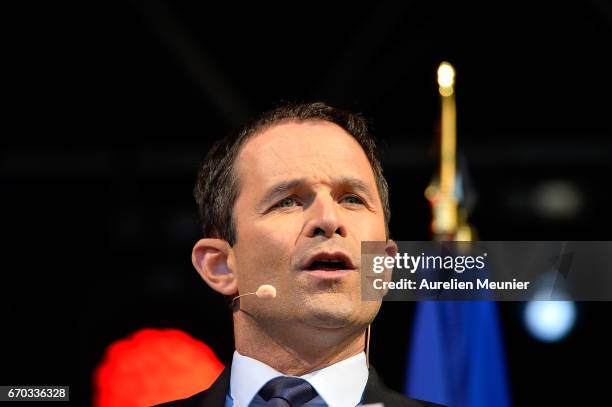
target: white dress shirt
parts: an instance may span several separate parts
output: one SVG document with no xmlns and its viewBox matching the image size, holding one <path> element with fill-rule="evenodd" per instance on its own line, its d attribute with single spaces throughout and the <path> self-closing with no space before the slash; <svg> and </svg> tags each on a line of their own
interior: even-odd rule
<svg viewBox="0 0 612 407">
<path fill-rule="evenodd" d="M 355 407 L 359 404 L 368 379 L 368 372 L 365 354 L 363 352 L 319 370 L 308 373 L 299 377 L 310 383 L 319 395 L 304 405 L 310 407 Z M 232 360 L 229 392 L 226 398 L 225 407 L 248 407 L 265 406 L 266 402 L 258 395 L 259 390 L 269 381 L 277 377 L 284 375 L 271 367 L 255 359 L 242 355 L 235 351 Z"/>
</svg>

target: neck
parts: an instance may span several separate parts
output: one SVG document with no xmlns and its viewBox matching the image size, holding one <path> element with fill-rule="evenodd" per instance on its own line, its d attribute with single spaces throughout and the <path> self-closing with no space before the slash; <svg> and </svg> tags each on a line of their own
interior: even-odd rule
<svg viewBox="0 0 612 407">
<path fill-rule="evenodd" d="M 238 352 L 243 355 L 250 357 L 266 364 L 285 375 L 300 376 L 313 371 L 321 369 L 346 359 L 364 351 L 365 339 L 365 328 L 340 329 L 320 328 L 296 324 L 290 328 L 278 329 L 271 333 L 270 329 L 265 329 L 253 319 L 241 312 L 234 314 L 235 347 Z"/>
</svg>

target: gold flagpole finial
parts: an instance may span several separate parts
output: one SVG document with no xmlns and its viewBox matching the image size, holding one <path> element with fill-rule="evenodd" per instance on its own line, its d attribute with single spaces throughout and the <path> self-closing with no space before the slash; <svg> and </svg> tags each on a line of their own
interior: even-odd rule
<svg viewBox="0 0 612 407">
<path fill-rule="evenodd" d="M 453 67 L 450 63 L 446 62 L 442 62 L 439 66 L 437 72 L 437 77 L 439 88 L 440 95 L 446 97 L 451 96 L 454 92 L 455 75 L 455 71 Z"/>
</svg>

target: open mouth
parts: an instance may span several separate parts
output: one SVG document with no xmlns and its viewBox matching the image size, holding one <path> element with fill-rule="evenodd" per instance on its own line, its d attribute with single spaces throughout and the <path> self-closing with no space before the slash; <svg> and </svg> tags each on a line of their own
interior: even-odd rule
<svg viewBox="0 0 612 407">
<path fill-rule="evenodd" d="M 342 272 L 351 271 L 355 269 L 355 267 L 350 259 L 346 254 L 339 252 L 332 253 L 319 253 L 309 259 L 306 264 L 305 271 Z"/>
<path fill-rule="evenodd" d="M 347 269 L 346 265 L 343 261 L 325 260 L 317 260 L 312 263 L 306 270 L 324 270 L 328 271 L 343 270 Z"/>
</svg>

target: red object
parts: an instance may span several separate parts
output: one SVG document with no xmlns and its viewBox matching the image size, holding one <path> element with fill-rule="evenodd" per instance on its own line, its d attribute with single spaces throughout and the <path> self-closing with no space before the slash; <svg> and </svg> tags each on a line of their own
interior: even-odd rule
<svg viewBox="0 0 612 407">
<path fill-rule="evenodd" d="M 124 407 L 149 406 L 168 401 L 187 397 L 209 387 L 217 378 L 224 367 L 210 348 L 204 343 L 177 329 L 143 329 L 124 339 L 116 341 L 107 348 L 105 355 L 94 375 L 94 407 Z"/>
</svg>

